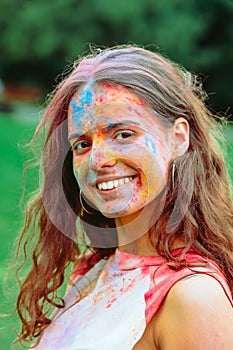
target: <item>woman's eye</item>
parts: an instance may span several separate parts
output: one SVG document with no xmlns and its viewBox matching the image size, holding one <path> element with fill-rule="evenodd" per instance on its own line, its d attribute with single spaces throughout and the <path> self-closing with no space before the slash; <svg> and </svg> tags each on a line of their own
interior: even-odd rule
<svg viewBox="0 0 233 350">
<path fill-rule="evenodd" d="M 120 131 L 122 132 L 118 132 L 116 136 L 116 139 L 120 140 L 125 139 L 131 137 L 135 135 L 135 132 L 131 131 Z"/>
<path fill-rule="evenodd" d="M 73 150 L 77 152 L 81 152 L 80 153 L 84 151 L 88 148 L 91 147 L 91 146 L 90 142 L 86 141 L 80 141 L 76 142 L 73 146 Z"/>
</svg>

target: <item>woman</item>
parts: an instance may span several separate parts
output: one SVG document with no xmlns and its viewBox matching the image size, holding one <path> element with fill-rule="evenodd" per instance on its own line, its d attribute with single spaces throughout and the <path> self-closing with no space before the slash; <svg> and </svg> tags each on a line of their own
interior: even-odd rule
<svg viewBox="0 0 233 350">
<path fill-rule="evenodd" d="M 47 135 L 43 149 L 41 189 L 29 205 L 21 240 L 26 237 L 25 247 L 38 230 L 40 234 L 33 247 L 33 265 L 26 279 L 22 282 L 17 304 L 18 313 L 22 321 L 22 329 L 18 340 L 25 341 L 37 340 L 35 349 L 138 349 L 196 349 L 233 349 L 232 325 L 233 321 L 232 297 L 233 289 L 233 213 L 229 182 L 221 150 L 217 140 L 219 136 L 214 118 L 204 104 L 205 95 L 190 74 L 159 54 L 131 46 L 122 46 L 95 52 L 79 60 L 67 78 L 63 80 L 54 93 L 35 135 L 46 126 Z M 59 297 L 58 289 L 64 282 L 65 272 L 68 265 L 73 265 L 70 282 L 65 298 Z"/>
</svg>

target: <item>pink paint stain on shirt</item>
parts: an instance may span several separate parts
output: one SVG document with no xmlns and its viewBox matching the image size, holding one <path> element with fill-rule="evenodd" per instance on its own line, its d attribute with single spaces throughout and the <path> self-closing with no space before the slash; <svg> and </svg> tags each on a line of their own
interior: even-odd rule
<svg viewBox="0 0 233 350">
<path fill-rule="evenodd" d="M 117 300 L 116 296 L 115 298 L 112 298 L 108 303 L 106 306 L 106 308 L 110 308 L 111 307 L 113 303 L 117 301 Z"/>
<path fill-rule="evenodd" d="M 102 259 L 87 272 L 85 258 L 82 262 L 84 268 L 79 267 L 79 271 L 85 271 L 85 276 L 81 276 L 81 280 L 76 274 L 76 280 L 73 280 L 74 285 L 67 294 L 66 299 L 67 310 L 61 310 L 60 316 L 54 318 L 50 326 L 46 329 L 38 346 L 34 348 L 38 350 L 69 350 L 78 349 L 127 350 L 132 349 L 144 332 L 146 327 L 161 305 L 168 292 L 176 282 L 186 276 L 198 273 L 207 274 L 218 280 L 233 306 L 233 303 L 229 288 L 223 275 L 216 264 L 204 258 L 192 250 L 183 257 L 190 263 L 199 261 L 201 263 L 194 270 L 184 267 L 177 271 L 169 268 L 164 259 L 158 256 L 137 256 L 122 252 L 118 249 L 107 261 Z M 77 303 L 72 304 L 77 291 L 82 289 L 87 281 L 87 286 L 93 284 L 88 293 Z M 176 253 L 182 251 L 177 249 Z"/>
</svg>

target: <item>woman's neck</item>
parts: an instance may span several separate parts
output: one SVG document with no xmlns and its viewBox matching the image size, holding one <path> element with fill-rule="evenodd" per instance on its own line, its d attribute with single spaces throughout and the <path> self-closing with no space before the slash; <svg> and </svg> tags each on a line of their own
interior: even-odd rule
<svg viewBox="0 0 233 350">
<path fill-rule="evenodd" d="M 155 249 L 152 245 L 149 239 L 149 228 L 150 230 L 149 223 L 151 222 L 152 212 L 149 210 L 144 210 L 142 215 L 142 211 L 132 214 L 132 215 L 119 218 L 116 218 L 115 221 L 117 229 L 118 239 L 118 246 L 119 250 L 123 251 L 130 254 L 139 255 L 158 255 Z"/>
<path fill-rule="evenodd" d="M 149 256 L 153 256 L 157 255 L 157 253 L 155 249 L 150 242 L 148 232 L 141 237 L 135 241 L 129 243 L 124 245 L 120 245 L 119 244 L 118 249 L 126 253 L 128 253 L 134 255 Z"/>
<path fill-rule="evenodd" d="M 152 243 L 149 237 L 149 231 L 155 224 L 152 219 L 153 215 L 153 211 L 147 210 L 148 211 L 143 210 L 143 216 L 141 212 L 137 212 L 132 215 L 115 219 L 116 226 L 117 230 L 118 240 L 118 249 L 124 252 L 135 255 L 150 256 L 154 256 L 159 255 Z M 173 243 L 171 248 L 169 249 L 173 250 L 185 247 L 184 239 L 178 238 Z"/>
</svg>

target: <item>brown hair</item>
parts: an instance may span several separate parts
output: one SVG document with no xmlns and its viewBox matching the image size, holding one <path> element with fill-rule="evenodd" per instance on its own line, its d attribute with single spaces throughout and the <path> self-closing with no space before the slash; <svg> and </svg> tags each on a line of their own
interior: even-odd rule
<svg viewBox="0 0 233 350">
<path fill-rule="evenodd" d="M 17 309 L 22 322 L 22 328 L 18 340 L 33 341 L 50 322 L 49 315 L 51 306 L 64 307 L 63 298 L 58 298 L 57 291 L 64 281 L 64 274 L 68 265 L 78 260 L 80 255 L 77 240 L 76 219 L 81 216 L 83 232 L 88 236 L 89 245 L 98 257 L 107 257 L 114 252 L 117 242 L 114 220 L 104 217 L 100 212 L 90 215 L 84 212 L 82 216 L 79 198 L 79 188 L 74 176 L 72 166 L 72 154 L 67 138 L 67 111 L 72 96 L 82 85 L 92 79 L 97 82 L 103 81 L 127 87 L 139 96 L 157 113 L 164 124 L 173 123 L 176 118 L 182 116 L 188 120 L 190 127 L 190 145 L 188 151 L 175 162 L 175 178 L 174 187 L 171 181 L 171 169 L 168 177 L 166 201 L 163 212 L 150 231 L 150 238 L 157 252 L 168 260 L 179 261 L 179 256 L 171 256 L 172 243 L 176 237 L 182 237 L 186 244 L 185 252 L 191 247 L 196 248 L 202 255 L 215 261 L 222 270 L 233 293 L 233 211 L 229 181 L 220 145 L 217 121 L 205 105 L 203 91 L 190 74 L 160 54 L 134 46 L 121 46 L 101 51 L 97 50 L 76 62 L 71 72 L 55 89 L 43 118 L 36 131 L 35 136 L 46 126 L 47 136 L 43 147 L 42 166 L 44 177 L 42 189 L 28 205 L 25 224 L 21 234 L 20 244 L 25 251 L 31 236 L 39 234 L 32 253 L 33 262 L 30 272 L 21 284 L 17 304 Z M 101 241 L 94 227 L 101 227 Z M 111 229 L 111 235 L 107 234 Z"/>
</svg>

